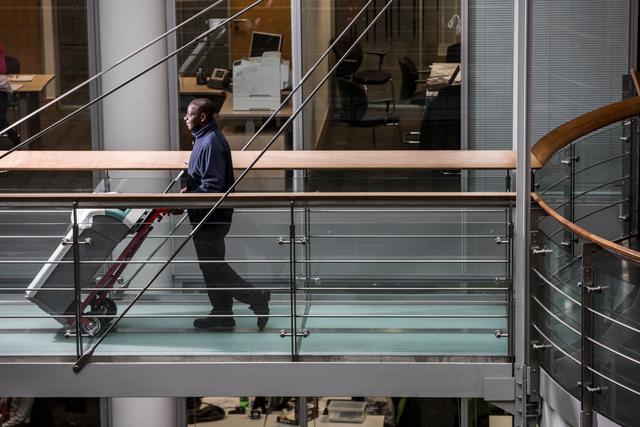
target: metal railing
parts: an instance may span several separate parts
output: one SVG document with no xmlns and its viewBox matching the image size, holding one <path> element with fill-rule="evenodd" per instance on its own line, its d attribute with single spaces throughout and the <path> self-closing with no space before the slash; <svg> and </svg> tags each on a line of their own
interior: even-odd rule
<svg viewBox="0 0 640 427">
<path fill-rule="evenodd" d="M 410 356 L 509 357 L 510 247 L 502 243 L 510 239 L 510 213 L 513 203 L 488 198 L 449 208 L 418 198 L 406 206 L 372 201 L 354 204 L 347 196 L 319 205 L 296 201 L 263 204 L 253 199 L 248 206 L 237 199 L 225 202 L 224 207 L 236 207 L 234 226 L 228 240 L 227 260 L 198 260 L 188 248 L 169 262 L 172 272 L 144 292 L 148 278 L 173 255 L 171 250 L 155 250 L 159 245 L 176 246 L 188 231 L 183 226 L 172 236 L 158 222 L 137 255 L 125 261 L 116 261 L 120 249 L 134 238 L 140 224 L 132 227 L 107 261 L 92 253 L 101 244 L 96 236 L 88 233 L 87 212 L 81 203 L 46 202 L 46 195 L 38 196 L 41 209 L 56 220 L 49 234 L 37 229 L 20 214 L 25 204 L 6 205 L 0 215 L 2 233 L 22 236 L 12 255 L 4 254 L 3 280 L 10 283 L 28 282 L 31 287 L 14 285 L 1 288 L 2 310 L 0 324 L 9 344 L 14 337 L 29 340 L 36 354 L 72 354 L 71 345 L 75 342 L 77 359 L 93 347 L 97 356 L 124 354 L 255 354 L 299 360 L 330 356 L 405 357 Z M 190 322 L 211 310 L 202 288 L 197 264 L 228 262 L 247 280 L 260 289 L 272 291 L 268 328 L 259 333 L 254 323 L 257 316 L 242 304 L 236 303 L 236 331 L 216 334 L 216 344 L 202 345 L 203 335 Z M 62 234 L 60 217 L 74 214 L 68 256 L 53 260 L 49 256 Z M 127 266 L 111 289 L 98 287 L 102 275 L 117 263 Z M 88 301 L 94 291 L 111 300 L 102 311 L 93 311 Z M 115 220 L 102 235 L 116 235 L 122 225 Z M 42 242 L 40 251 L 24 252 L 20 249 L 34 246 L 34 242 Z M 103 335 L 116 319 L 122 320 L 110 335 Z M 213 291 L 243 289 L 229 283 Z M 5 355 L 25 350 L 4 345 Z M 66 302 L 64 310 L 53 311 L 60 298 Z M 161 204 L 164 208 L 183 207 L 175 201 Z M 252 339 L 236 340 L 237 333 L 252 334 Z M 39 272 L 50 267 L 49 282 Z M 63 270 L 70 274 L 66 281 L 58 281 Z M 28 291 L 31 303 L 20 297 Z M 29 228 L 36 232 L 29 243 Z M 450 335 L 456 335 L 460 341 L 451 342 Z M 100 348 L 94 344 L 105 339 Z M 207 207 L 206 201 L 196 207 Z"/>
<path fill-rule="evenodd" d="M 581 425 L 592 425 L 597 412 L 622 425 L 633 425 L 639 417 L 640 379 L 636 374 L 640 360 L 639 334 L 640 322 L 636 311 L 631 309 L 640 293 L 640 255 L 637 242 L 638 225 L 637 210 L 638 121 L 636 117 L 638 98 L 633 98 L 587 114 L 546 135 L 547 143 L 534 148 L 544 166 L 535 175 L 534 207 L 532 213 L 532 243 L 531 260 L 532 360 L 539 365 L 563 388 L 579 400 L 581 405 L 580 418 Z"/>
</svg>

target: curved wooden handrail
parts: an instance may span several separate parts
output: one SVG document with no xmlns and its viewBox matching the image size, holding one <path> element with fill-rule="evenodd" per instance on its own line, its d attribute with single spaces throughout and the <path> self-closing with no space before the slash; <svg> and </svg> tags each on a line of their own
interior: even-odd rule
<svg viewBox="0 0 640 427">
<path fill-rule="evenodd" d="M 631 249 L 615 243 L 590 232 L 566 219 L 551 208 L 544 200 L 541 196 L 534 192 L 532 195 L 532 199 L 544 210 L 546 214 L 552 217 L 564 227 L 573 233 L 589 241 L 594 243 L 604 249 L 614 253 L 625 259 L 631 260 L 639 264 L 640 264 L 640 252 Z"/>
<path fill-rule="evenodd" d="M 640 114 L 640 97 L 634 97 L 608 105 L 582 115 L 556 128 L 541 138 L 532 148 L 532 155 L 538 162 L 542 166 L 558 151 L 575 140 L 593 131 L 626 118 Z"/>
<path fill-rule="evenodd" d="M 637 69 L 633 68 L 631 70 L 631 75 L 634 85 L 636 93 L 636 96 L 640 96 L 640 74 L 639 74 Z"/>
<path fill-rule="evenodd" d="M 514 151 L 508 150 L 382 150 L 376 151 L 366 150 L 322 150 L 320 151 L 269 151 L 255 164 L 254 169 L 290 170 L 295 169 L 437 169 L 516 169 L 516 156 Z M 16 151 L 0 161 L 0 170 L 17 171 L 35 171 L 39 170 L 56 171 L 127 170 L 178 170 L 186 168 L 190 151 Z M 246 169 L 258 155 L 260 151 L 233 151 L 232 155 L 235 169 Z M 532 158 L 532 168 L 540 168 L 539 163 Z"/>
</svg>

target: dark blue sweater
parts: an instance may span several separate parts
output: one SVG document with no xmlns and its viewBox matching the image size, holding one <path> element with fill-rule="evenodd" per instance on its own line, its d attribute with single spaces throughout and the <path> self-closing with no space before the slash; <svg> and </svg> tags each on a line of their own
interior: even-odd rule
<svg viewBox="0 0 640 427">
<path fill-rule="evenodd" d="M 187 192 L 207 192 L 224 193 L 230 188 L 234 181 L 233 167 L 230 146 L 214 121 L 193 132 L 194 142 L 192 152 L 190 156 L 187 174 Z M 216 222 L 231 220 L 232 209 L 217 209 L 210 221 Z M 198 223 L 209 209 L 189 209 L 189 216 L 192 223 Z"/>
</svg>

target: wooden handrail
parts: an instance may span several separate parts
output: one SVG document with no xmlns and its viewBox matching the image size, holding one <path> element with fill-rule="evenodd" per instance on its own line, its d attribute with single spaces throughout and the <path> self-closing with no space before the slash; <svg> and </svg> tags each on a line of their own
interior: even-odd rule
<svg viewBox="0 0 640 427">
<path fill-rule="evenodd" d="M 537 161 L 542 166 L 558 151 L 575 140 L 593 131 L 626 118 L 640 114 L 640 97 L 634 97 L 608 105 L 582 115 L 556 128 L 541 138 L 532 148 L 532 155 Z"/>
<path fill-rule="evenodd" d="M 637 69 L 633 68 L 631 70 L 631 75 L 634 85 L 636 93 L 636 96 L 640 96 L 640 74 L 639 74 Z"/>
<path fill-rule="evenodd" d="M 601 237 L 573 223 L 562 216 L 555 211 L 545 202 L 541 196 L 534 192 L 532 195 L 532 199 L 544 210 L 546 214 L 552 217 L 564 227 L 574 234 L 594 243 L 604 249 L 614 253 L 625 259 L 631 260 L 640 264 L 640 252 L 628 248 Z"/>
<path fill-rule="evenodd" d="M 372 201 L 423 201 L 456 202 L 491 201 L 500 202 L 514 202 L 516 195 L 512 192 L 296 192 L 264 192 L 252 193 L 236 192 L 228 195 L 229 202 L 261 202 L 298 201 L 359 201 L 363 202 Z M 124 206 L 134 203 L 138 205 L 157 206 L 169 205 L 178 206 L 189 206 L 189 203 L 215 202 L 221 197 L 222 193 L 0 193 L 0 203 L 11 203 L 47 202 L 56 203 L 71 203 L 76 201 L 80 203 L 103 203 L 111 205 L 120 204 Z"/>
<path fill-rule="evenodd" d="M 288 170 L 297 169 L 436 169 L 516 169 L 516 152 L 509 150 L 384 150 L 376 151 L 366 150 L 322 150 L 320 151 L 269 151 L 255 164 L 254 169 Z M 0 161 L 0 170 L 15 171 L 36 171 L 41 170 L 56 171 L 129 170 L 178 170 L 186 168 L 190 153 L 186 151 L 16 151 Z M 232 155 L 235 169 L 245 169 L 258 155 L 260 151 L 234 151 Z M 540 164 L 532 158 L 532 168 L 539 168 Z"/>
</svg>

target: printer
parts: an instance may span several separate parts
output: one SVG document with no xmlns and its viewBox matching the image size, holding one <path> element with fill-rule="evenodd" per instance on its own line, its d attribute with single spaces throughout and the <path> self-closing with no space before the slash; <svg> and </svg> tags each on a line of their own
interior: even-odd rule
<svg viewBox="0 0 640 427">
<path fill-rule="evenodd" d="M 281 60 L 281 53 L 276 51 L 269 51 L 258 57 L 244 58 L 233 63 L 233 109 L 242 111 L 251 110 L 276 110 L 281 102 L 281 90 L 290 86 L 289 61 Z"/>
</svg>

